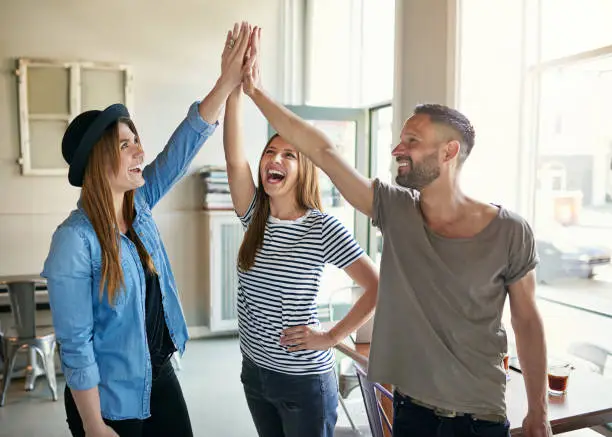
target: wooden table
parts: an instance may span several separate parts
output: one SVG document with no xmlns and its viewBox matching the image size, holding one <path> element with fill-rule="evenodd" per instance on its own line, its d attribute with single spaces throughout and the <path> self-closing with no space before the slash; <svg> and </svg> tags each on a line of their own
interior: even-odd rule
<svg viewBox="0 0 612 437">
<path fill-rule="evenodd" d="M 607 379 L 596 373 L 576 370 L 570 376 L 567 395 L 561 397 L 549 396 L 549 417 L 554 435 L 555 434 L 612 423 L 612 379 Z M 524 381 L 521 373 L 511 370 L 511 376 L 507 384 L 506 397 L 508 418 L 511 424 L 511 436 L 522 436 L 522 422 L 527 410 L 527 401 Z M 367 369 L 370 344 L 351 344 L 349 339 L 336 346 L 337 349 L 357 362 Z M 385 399 L 383 399 L 383 408 L 388 417 L 392 417 L 392 404 Z"/>
<path fill-rule="evenodd" d="M 563 396 L 549 396 L 549 417 L 554 435 L 555 434 L 612 423 L 612 379 L 606 378 L 594 372 L 576 370 L 570 375 L 567 394 Z M 522 374 L 511 370 L 511 376 L 508 382 L 506 391 L 507 413 L 512 427 L 511 432 L 513 436 L 522 436 L 521 424 L 527 410 L 527 403 L 525 387 Z"/>
<path fill-rule="evenodd" d="M 44 369 L 38 364 L 35 348 L 29 347 L 28 364 L 23 372 L 23 376 L 25 376 L 25 390 L 30 391 L 34 389 L 35 383 L 38 376 L 45 375 Z M 45 285 L 48 281 L 37 274 L 32 274 L 30 275 L 22 275 L 0 276 L 0 287 L 8 287 L 8 284 L 18 282 L 33 282 L 37 285 Z M 46 290 L 41 290 L 39 291 L 35 291 L 35 302 L 44 301 L 48 302 L 48 294 Z M 15 372 L 15 376 L 19 377 L 21 372 Z M 8 292 L 6 297 L 8 298 Z"/>
</svg>

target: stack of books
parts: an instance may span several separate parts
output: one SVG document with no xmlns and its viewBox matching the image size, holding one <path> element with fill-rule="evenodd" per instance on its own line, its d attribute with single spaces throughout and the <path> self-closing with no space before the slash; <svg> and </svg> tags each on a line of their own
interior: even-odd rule
<svg viewBox="0 0 612 437">
<path fill-rule="evenodd" d="M 226 169 L 224 167 L 206 166 L 200 169 L 200 174 L 204 189 L 204 197 L 203 208 L 207 210 L 233 210 L 233 205 L 231 199 Z"/>
</svg>

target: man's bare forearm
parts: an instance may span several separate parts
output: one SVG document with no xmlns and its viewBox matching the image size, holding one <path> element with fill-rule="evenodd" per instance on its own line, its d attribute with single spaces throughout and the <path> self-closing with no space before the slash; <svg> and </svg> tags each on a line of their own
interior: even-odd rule
<svg viewBox="0 0 612 437">
<path fill-rule="evenodd" d="M 527 320 L 513 321 L 513 326 L 515 333 L 518 354 L 525 383 L 528 402 L 528 407 L 531 412 L 547 414 L 547 356 L 544 329 L 541 317 L 537 313 Z"/>
</svg>

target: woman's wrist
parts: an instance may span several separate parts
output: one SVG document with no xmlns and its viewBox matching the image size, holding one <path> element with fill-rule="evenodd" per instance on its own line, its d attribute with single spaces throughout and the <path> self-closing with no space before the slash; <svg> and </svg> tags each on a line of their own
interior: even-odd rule
<svg viewBox="0 0 612 437">
<path fill-rule="evenodd" d="M 236 85 L 224 75 L 221 75 L 218 79 L 214 87 L 214 89 L 221 93 L 225 94 L 229 97 L 236 87 Z"/>
<path fill-rule="evenodd" d="M 93 419 L 86 421 L 83 422 L 83 428 L 86 433 L 92 433 L 106 426 L 106 425 L 101 416 L 99 418 Z"/>
<path fill-rule="evenodd" d="M 240 100 L 240 99 L 242 96 L 243 91 L 242 90 L 242 84 L 239 84 L 238 86 L 233 89 L 228 98 L 229 99 L 236 100 Z"/>
</svg>

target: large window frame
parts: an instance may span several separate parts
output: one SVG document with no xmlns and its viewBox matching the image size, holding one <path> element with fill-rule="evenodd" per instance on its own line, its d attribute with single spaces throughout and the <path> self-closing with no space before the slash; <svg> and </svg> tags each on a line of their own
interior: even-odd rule
<svg viewBox="0 0 612 437">
<path fill-rule="evenodd" d="M 303 30 L 303 38 L 299 47 L 302 66 L 302 85 L 301 102 L 306 105 L 323 105 L 327 107 L 339 107 L 368 108 L 374 106 L 384 105 L 388 99 L 392 98 L 392 88 L 390 84 L 389 95 L 379 96 L 367 96 L 366 88 L 372 87 L 372 83 L 368 81 L 368 74 L 365 70 L 368 63 L 368 51 L 367 42 L 373 38 L 368 38 L 368 31 L 366 27 L 368 16 L 368 0 L 348 0 L 346 19 L 344 23 L 347 27 L 349 43 L 343 64 L 349 66 L 345 72 L 344 82 L 349 93 L 342 102 L 333 103 L 329 101 L 321 102 L 317 93 L 313 91 L 313 67 L 320 71 L 319 69 L 333 68 L 333 65 L 325 65 L 315 64 L 315 46 L 313 42 L 313 35 L 317 30 L 314 25 L 315 17 L 315 4 L 324 4 L 318 0 L 287 0 L 291 2 L 301 1 L 301 11 L 304 19 L 298 24 Z M 329 44 L 333 46 L 339 44 L 333 38 L 329 38 Z M 391 41 L 384 46 L 393 50 L 393 42 Z M 286 92 L 287 97 L 293 97 L 295 93 Z M 393 65 L 389 65 L 389 73 L 392 74 Z M 398 0 L 384 0 L 394 2 Z M 391 33 L 395 38 L 395 32 Z M 376 52 L 380 52 L 379 46 Z"/>
<path fill-rule="evenodd" d="M 541 55 L 542 21 L 542 0 L 537 0 L 537 4 L 529 4 L 537 10 L 536 17 L 529 17 L 528 5 L 529 0 L 523 0 L 524 10 L 524 30 L 523 53 L 525 61 L 524 67 L 523 94 L 521 137 L 523 141 L 520 150 L 519 168 L 517 169 L 519 184 L 518 198 L 521 214 L 533 225 L 537 237 L 539 227 L 545 226 L 546 218 L 537 214 L 538 192 L 538 163 L 541 155 L 546 153 L 540 140 L 543 120 L 546 120 L 543 106 L 543 83 L 547 75 L 559 68 L 570 68 L 612 57 L 612 45 L 602 46 L 556 58 L 543 60 Z M 566 314 L 570 322 L 572 317 L 576 316 L 584 323 L 589 320 L 600 329 L 609 325 L 612 316 L 609 312 L 596 310 L 589 301 L 576 300 L 572 297 L 563 297 L 549 292 L 543 287 L 537 286 L 536 299 L 544 305 L 554 305 L 549 310 L 554 309 L 554 314 Z M 600 346 L 607 344 L 594 330 L 583 340 Z M 546 324 L 548 329 L 555 324 L 549 319 Z M 529 54 L 528 42 L 535 46 Z M 563 354 L 564 352 L 553 349 L 553 354 Z M 608 363 L 605 374 L 609 374 L 611 368 Z M 554 344 L 554 340 L 549 339 L 549 345 Z M 528 29 L 529 23 L 531 19 L 532 29 Z"/>
</svg>

